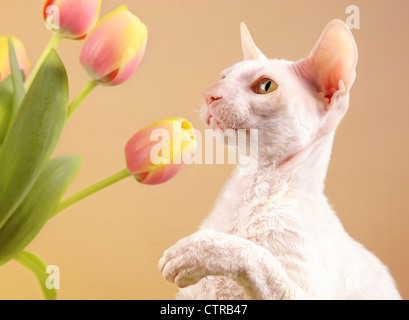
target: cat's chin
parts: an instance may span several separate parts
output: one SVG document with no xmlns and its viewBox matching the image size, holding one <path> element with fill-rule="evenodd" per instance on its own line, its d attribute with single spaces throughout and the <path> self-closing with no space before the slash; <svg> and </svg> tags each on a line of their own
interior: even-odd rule
<svg viewBox="0 0 409 320">
<path fill-rule="evenodd" d="M 214 117 L 210 115 L 207 121 L 207 125 L 213 130 L 220 129 L 224 131 L 225 130 L 225 126 L 219 121 Z"/>
<path fill-rule="evenodd" d="M 245 131 L 247 136 L 249 132 L 249 129 L 242 128 L 232 127 L 227 126 L 225 123 L 221 122 L 214 117 L 213 116 L 209 116 L 209 117 L 205 122 L 209 127 L 211 129 L 216 132 L 222 133 L 226 136 L 235 135 L 237 134 L 238 130 L 244 130 L 244 133 Z"/>
<path fill-rule="evenodd" d="M 214 130 L 215 131 L 220 131 L 225 132 L 230 130 L 234 130 L 236 131 L 237 129 L 230 128 L 225 124 L 214 117 L 212 116 L 210 116 L 207 122 L 210 129 Z"/>
</svg>

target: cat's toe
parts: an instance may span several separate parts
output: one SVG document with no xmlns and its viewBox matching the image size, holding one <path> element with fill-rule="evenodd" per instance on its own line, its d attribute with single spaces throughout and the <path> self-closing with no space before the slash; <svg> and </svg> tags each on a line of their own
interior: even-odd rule
<svg viewBox="0 0 409 320">
<path fill-rule="evenodd" d="M 203 277 L 200 273 L 194 270 L 183 270 L 183 271 L 177 274 L 174 279 L 174 283 L 180 288 L 184 288 L 195 284 L 199 282 Z"/>
</svg>

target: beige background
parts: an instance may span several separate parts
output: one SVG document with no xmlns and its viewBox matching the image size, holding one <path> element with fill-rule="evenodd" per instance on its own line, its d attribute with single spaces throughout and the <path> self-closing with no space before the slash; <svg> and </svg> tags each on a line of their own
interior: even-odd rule
<svg viewBox="0 0 409 320">
<path fill-rule="evenodd" d="M 124 167 L 123 148 L 130 136 L 138 129 L 154 121 L 176 115 L 188 117 L 199 130 L 204 129 L 197 112 L 202 101 L 202 92 L 216 81 L 220 71 L 241 59 L 239 23 L 245 20 L 261 50 L 271 58 L 298 59 L 308 54 L 327 22 L 334 18 L 347 19 L 345 9 L 350 4 L 358 5 L 361 13 L 361 29 L 353 31 L 360 52 L 356 82 L 352 91 L 350 111 L 338 130 L 327 182 L 327 194 L 349 233 L 377 255 L 389 266 L 404 298 L 409 298 L 409 206 L 408 202 L 409 180 L 408 157 L 409 115 L 407 80 L 409 69 L 408 20 L 409 0 L 348 1 L 198 0 L 146 1 L 104 0 L 102 11 L 104 15 L 124 3 L 148 25 L 150 37 L 145 59 L 134 76 L 123 85 L 114 88 L 100 87 L 96 89 L 65 129 L 56 154 L 83 154 L 83 163 L 80 173 L 69 191 L 71 194 Z M 161 278 L 155 266 L 163 251 L 179 239 L 192 233 L 209 211 L 219 191 L 232 169 L 230 165 L 195 165 L 185 169 L 174 179 L 166 184 L 154 187 L 139 185 L 130 178 L 72 207 L 48 223 L 29 248 L 50 264 L 59 266 L 61 273 L 60 299 L 171 299 L 178 289 Z M 43 24 L 41 16 L 42 0 L 0 0 L 0 35 L 14 34 L 24 42 L 33 61 L 39 56 L 50 36 Z M 0 268 L 0 299 L 35 299 L 42 297 L 34 277 L 13 261 Z M 71 99 L 88 79 L 78 62 L 81 42 L 63 41 L 58 50 L 69 72 Z"/>
</svg>

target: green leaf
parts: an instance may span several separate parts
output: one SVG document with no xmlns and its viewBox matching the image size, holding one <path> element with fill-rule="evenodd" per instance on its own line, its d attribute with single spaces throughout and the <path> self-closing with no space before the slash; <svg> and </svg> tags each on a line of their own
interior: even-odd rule
<svg viewBox="0 0 409 320">
<path fill-rule="evenodd" d="M 68 83 L 66 71 L 56 52 L 52 50 L 40 69 L 38 74 L 26 95 L 20 107 L 2 148 L 0 155 L 0 228 L 17 208 L 27 194 L 52 154 L 59 139 L 66 120 L 68 100 Z"/>
<path fill-rule="evenodd" d="M 11 119 L 13 119 L 25 95 L 24 79 L 18 63 L 13 42 L 11 36 L 8 37 L 9 51 L 9 56 L 11 73 L 13 82 L 14 94 L 13 104 L 11 116 Z"/>
<path fill-rule="evenodd" d="M 0 84 L 0 146 L 4 140 L 8 130 L 10 123 L 10 118 L 13 105 L 13 87 L 12 80 L 13 82 L 11 75 L 4 80 Z"/>
<path fill-rule="evenodd" d="M 17 209 L 7 221 L 0 230 L 0 266 L 12 258 L 20 252 L 32 241 L 52 215 L 75 176 L 79 169 L 81 162 L 81 156 L 65 156 L 50 160 L 23 201 Z"/>
<path fill-rule="evenodd" d="M 35 255 L 27 251 L 23 251 L 16 256 L 15 260 L 28 269 L 33 272 L 37 279 L 39 283 L 43 293 L 45 299 L 50 300 L 56 300 L 57 296 L 57 292 L 56 289 L 47 289 L 46 282 L 49 275 L 45 272 L 47 267 L 41 259 Z"/>
</svg>

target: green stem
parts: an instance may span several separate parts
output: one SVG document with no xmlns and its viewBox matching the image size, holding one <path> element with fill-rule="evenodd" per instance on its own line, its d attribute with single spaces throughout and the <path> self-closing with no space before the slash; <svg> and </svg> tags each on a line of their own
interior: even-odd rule
<svg viewBox="0 0 409 320">
<path fill-rule="evenodd" d="M 76 111 L 86 98 L 98 84 L 98 82 L 90 80 L 87 81 L 87 82 L 80 92 L 71 103 L 68 107 L 68 114 L 67 119 L 69 119 L 73 114 Z"/>
<path fill-rule="evenodd" d="M 97 192 L 114 184 L 130 176 L 129 170 L 125 169 L 107 178 L 102 180 L 79 192 L 61 202 L 52 216 L 53 217 L 70 206 L 71 206 L 85 198 L 90 196 Z"/>
<path fill-rule="evenodd" d="M 56 48 L 62 39 L 59 35 L 55 34 L 54 33 L 50 40 L 40 57 L 32 70 L 30 75 L 25 84 L 26 91 L 29 91 L 28 90 L 36 76 L 41 66 L 51 51 L 51 50 Z"/>
</svg>

